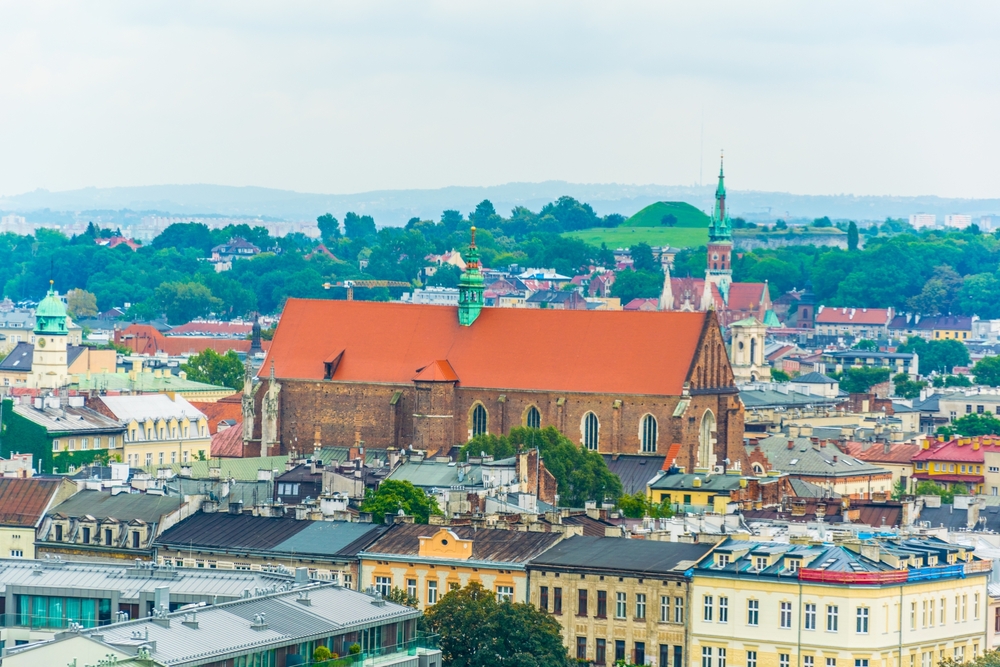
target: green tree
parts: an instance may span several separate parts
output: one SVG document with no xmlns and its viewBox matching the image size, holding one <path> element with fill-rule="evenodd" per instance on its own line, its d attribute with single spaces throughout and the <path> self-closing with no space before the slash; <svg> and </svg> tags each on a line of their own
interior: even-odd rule
<svg viewBox="0 0 1000 667">
<path fill-rule="evenodd" d="M 344 222 L 344 235 L 351 239 L 364 239 L 376 236 L 376 226 L 372 217 L 367 215 L 361 216 L 353 212 L 349 212 L 345 215 Z"/>
<path fill-rule="evenodd" d="M 912 381 L 906 373 L 899 373 L 893 377 L 894 388 L 894 392 L 896 396 L 907 399 L 917 398 L 920 394 L 921 390 L 926 387 L 928 383 L 924 381 Z"/>
<path fill-rule="evenodd" d="M 913 336 L 907 339 L 906 343 L 896 349 L 900 352 L 909 352 L 918 354 L 920 372 L 925 375 L 935 372 L 942 373 L 950 373 L 955 366 L 966 366 L 970 360 L 968 349 L 961 341 L 951 339 L 927 341 L 920 337 Z"/>
<path fill-rule="evenodd" d="M 956 660 L 951 656 L 939 662 L 937 667 L 1000 667 L 1000 650 L 987 650 L 976 656 L 970 661 L 965 662 Z"/>
<path fill-rule="evenodd" d="M 633 261 L 633 269 L 637 271 L 643 271 L 655 273 L 660 271 L 661 268 L 654 258 L 651 247 L 647 244 L 641 242 L 630 247 L 630 254 Z"/>
<path fill-rule="evenodd" d="M 832 222 L 828 216 L 823 216 L 825 217 L 815 219 L 812 226 L 819 228 L 828 228 L 833 226 Z"/>
<path fill-rule="evenodd" d="M 968 414 L 959 418 L 953 419 L 950 430 L 954 433 L 968 437 L 987 435 L 1000 435 L 1000 419 L 990 414 Z"/>
<path fill-rule="evenodd" d="M 858 249 L 859 241 L 859 236 L 857 224 L 851 220 L 848 227 L 847 236 L 848 251 L 854 251 Z"/>
<path fill-rule="evenodd" d="M 331 659 L 333 653 L 326 646 L 320 645 L 313 651 L 312 658 L 313 662 L 320 663 Z"/>
<path fill-rule="evenodd" d="M 787 372 L 777 369 L 773 369 L 771 372 L 771 378 L 773 382 L 783 383 L 790 381 L 791 377 Z"/>
<path fill-rule="evenodd" d="M 337 240 L 341 239 L 341 233 L 339 221 L 329 212 L 317 218 L 317 224 L 321 234 L 322 242 L 328 246 L 336 244 Z"/>
<path fill-rule="evenodd" d="M 617 273 L 611 292 L 611 296 L 620 298 L 623 305 L 637 298 L 654 298 L 659 296 L 663 288 L 664 274 L 657 272 L 638 270 L 624 270 Z"/>
<path fill-rule="evenodd" d="M 387 597 L 386 595 L 386 600 L 405 606 L 413 608 L 419 608 L 419 599 L 415 596 L 408 593 L 407 591 L 397 587 L 393 587 Z"/>
<path fill-rule="evenodd" d="M 875 341 L 868 339 L 861 339 L 856 342 L 852 347 L 852 349 L 868 351 L 875 351 L 878 349 L 878 345 Z"/>
<path fill-rule="evenodd" d="M 859 367 L 852 367 L 844 370 L 839 381 L 839 385 L 841 389 L 849 393 L 868 393 L 875 385 L 883 383 L 889 380 L 890 374 L 889 370 L 885 368 Z"/>
<path fill-rule="evenodd" d="M 429 520 L 429 516 L 433 514 L 437 515 L 441 513 L 436 500 L 408 481 L 390 480 L 382 481 L 377 490 L 369 489 L 360 508 L 362 512 L 372 512 L 374 523 L 385 524 L 385 516 L 395 514 L 401 509 L 407 515 L 412 515 L 417 523 L 427 524 Z"/>
<path fill-rule="evenodd" d="M 987 385 L 993 387 L 1000 386 L 1000 356 L 989 356 L 981 359 L 973 366 L 971 370 L 977 384 Z"/>
<path fill-rule="evenodd" d="M 227 387 L 237 390 L 243 387 L 244 367 L 235 351 L 228 350 L 224 356 L 209 347 L 202 352 L 192 356 L 179 368 L 187 374 L 189 380 Z"/>
<path fill-rule="evenodd" d="M 477 437 L 463 446 L 459 453 L 459 460 L 467 460 L 469 455 L 476 456 L 483 452 L 499 457 L 511 456 L 520 451 L 537 448 L 546 468 L 556 480 L 562 506 L 583 507 L 587 501 L 616 500 L 622 493 L 621 483 L 617 476 L 610 472 L 602 456 L 579 445 L 575 444 L 552 426 L 541 429 L 514 427 L 509 435 Z"/>
<path fill-rule="evenodd" d="M 650 501 L 643 490 L 639 490 L 634 494 L 626 494 L 619 497 L 617 504 L 619 510 L 628 518 L 642 518 L 646 516 L 654 518 L 667 518 L 674 515 L 668 503 L 657 504 Z"/>
<path fill-rule="evenodd" d="M 570 660 L 562 640 L 562 629 L 554 617 L 524 602 L 499 602 L 493 592 L 487 590 L 477 583 L 472 583 L 463 588 L 449 592 L 424 613 L 430 631 L 439 634 L 443 662 L 451 667 L 504 667 L 508 665 L 523 665 L 529 667 L 570 667 Z"/>
<path fill-rule="evenodd" d="M 911 298 L 909 302 L 911 308 L 918 313 L 929 315 L 936 315 L 952 311 L 963 285 L 963 278 L 949 266 L 943 265 L 935 268 L 933 275 L 926 282 L 918 295 Z"/>
<path fill-rule="evenodd" d="M 937 495 L 941 497 L 942 503 L 951 504 L 954 499 L 954 492 L 929 480 L 925 480 L 918 483 L 914 490 L 914 495 Z"/>
<path fill-rule="evenodd" d="M 203 317 L 216 310 L 220 309 L 223 304 L 221 300 L 213 296 L 209 288 L 200 283 L 194 282 L 165 282 L 155 289 L 154 298 L 156 305 L 166 314 L 168 322 L 172 324 L 182 324 L 199 317 Z"/>
<path fill-rule="evenodd" d="M 92 293 L 82 289 L 72 289 L 67 294 L 67 312 L 71 318 L 80 319 L 95 317 L 98 313 L 96 296 Z"/>
<path fill-rule="evenodd" d="M 1000 293 L 1000 281 L 994 273 L 978 273 L 964 278 L 957 296 L 958 311 L 968 316 L 977 315 L 985 319 L 992 319 L 1000 317 L 1000 301 L 995 296 Z"/>
<path fill-rule="evenodd" d="M 673 227 L 677 224 L 677 219 L 675 215 L 669 213 L 661 217 L 661 225 L 668 227 Z"/>
</svg>

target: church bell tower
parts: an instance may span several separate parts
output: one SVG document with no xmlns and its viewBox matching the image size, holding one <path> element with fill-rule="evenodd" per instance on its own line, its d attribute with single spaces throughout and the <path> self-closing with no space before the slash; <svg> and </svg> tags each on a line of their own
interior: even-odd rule
<svg viewBox="0 0 1000 667">
<path fill-rule="evenodd" d="M 478 317 L 483 306 L 484 290 L 484 279 L 480 270 L 479 256 L 475 241 L 476 227 L 471 227 L 471 240 L 466 259 L 466 267 L 461 276 L 459 284 L 459 299 L 458 314 L 460 326 L 471 326 Z"/>
<path fill-rule="evenodd" d="M 65 306 L 54 289 L 50 280 L 50 288 L 46 296 L 39 304 L 35 312 L 34 343 L 31 372 L 29 379 L 30 386 L 42 389 L 54 389 L 64 387 L 68 381 L 67 347 L 68 341 L 67 313 Z"/>
<path fill-rule="evenodd" d="M 716 201 L 710 225 L 706 275 L 706 291 L 710 282 L 715 284 L 724 301 L 728 304 L 729 287 L 732 282 L 732 271 L 731 262 L 733 245 L 732 236 L 732 224 L 726 208 L 726 195 L 722 160 L 720 157 L 720 170 L 715 197 Z"/>
</svg>

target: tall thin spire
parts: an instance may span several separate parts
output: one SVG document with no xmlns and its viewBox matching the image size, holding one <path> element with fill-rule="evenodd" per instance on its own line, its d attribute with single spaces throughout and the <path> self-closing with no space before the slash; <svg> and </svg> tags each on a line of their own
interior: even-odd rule
<svg viewBox="0 0 1000 667">
<path fill-rule="evenodd" d="M 715 204 L 711 222 L 709 229 L 709 238 L 710 242 L 731 241 L 732 236 L 731 231 L 731 223 L 726 208 L 726 192 L 724 182 L 724 171 L 723 156 L 720 155 L 720 169 L 715 197 Z"/>
<path fill-rule="evenodd" d="M 479 255 L 475 242 L 476 227 L 472 226 L 471 231 L 470 245 L 466 257 L 466 267 L 461 276 L 459 284 L 459 299 L 458 314 L 460 326 L 471 326 L 478 317 L 483 305 L 484 279 L 480 269 Z"/>
</svg>

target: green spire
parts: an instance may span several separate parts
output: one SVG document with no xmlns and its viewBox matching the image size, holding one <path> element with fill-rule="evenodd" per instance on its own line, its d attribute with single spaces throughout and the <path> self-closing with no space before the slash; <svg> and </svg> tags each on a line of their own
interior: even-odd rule
<svg viewBox="0 0 1000 667">
<path fill-rule="evenodd" d="M 709 238 L 710 242 L 731 242 L 732 238 L 732 232 L 731 221 L 726 210 L 726 196 L 722 158 L 720 156 L 720 170 L 717 188 L 715 196 L 716 201 L 709 229 Z"/>
<path fill-rule="evenodd" d="M 476 227 L 471 227 L 471 240 L 466 259 L 466 267 L 461 276 L 459 284 L 459 300 L 458 313 L 460 326 L 471 326 L 480 313 L 483 305 L 484 279 L 480 270 L 479 255 L 475 243 L 475 235 Z"/>
<path fill-rule="evenodd" d="M 65 306 L 59 298 L 53 287 L 53 281 L 50 280 L 50 288 L 46 296 L 39 304 L 35 312 L 35 324 L 34 333 L 39 334 L 64 335 L 68 334 L 67 323 L 67 314 Z"/>
</svg>

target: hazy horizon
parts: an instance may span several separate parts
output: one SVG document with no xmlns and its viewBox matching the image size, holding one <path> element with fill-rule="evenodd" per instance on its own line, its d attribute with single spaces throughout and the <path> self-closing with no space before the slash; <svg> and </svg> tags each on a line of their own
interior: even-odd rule
<svg viewBox="0 0 1000 667">
<path fill-rule="evenodd" d="M 1000 197 L 994 164 L 1000 148 L 1000 88 L 987 82 L 1000 80 L 1000 7 L 994 4 L 780 2 L 671 4 L 554 2 L 492 5 L 449 2 L 371 3 L 212 3 L 0 4 L 0 195 L 178 183 L 259 187 L 328 194 L 563 181 L 581 184 L 708 185 L 717 173 L 720 148 L 726 151 L 727 184 L 735 190 L 810 195 Z"/>
</svg>

